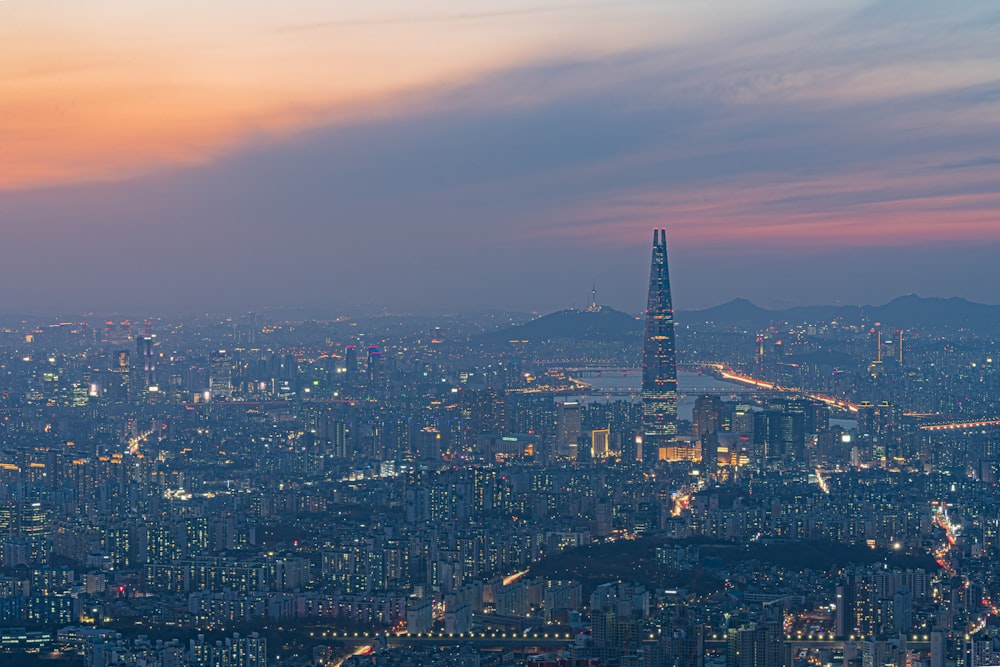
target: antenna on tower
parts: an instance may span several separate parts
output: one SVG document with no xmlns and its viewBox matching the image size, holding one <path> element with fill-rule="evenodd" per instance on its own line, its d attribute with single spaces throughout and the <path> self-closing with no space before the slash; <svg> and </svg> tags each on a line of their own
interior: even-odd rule
<svg viewBox="0 0 1000 667">
<path fill-rule="evenodd" d="M 597 312 L 601 309 L 597 301 L 596 278 L 593 283 L 592 292 L 592 297 L 591 302 L 587 309 L 586 308 L 587 312 Z"/>
</svg>

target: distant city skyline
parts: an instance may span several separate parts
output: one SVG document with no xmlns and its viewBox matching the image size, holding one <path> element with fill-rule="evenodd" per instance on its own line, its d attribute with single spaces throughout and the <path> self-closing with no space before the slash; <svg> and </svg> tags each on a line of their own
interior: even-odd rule
<svg viewBox="0 0 1000 667">
<path fill-rule="evenodd" d="M 275 321 L 376 319 L 382 317 L 472 317 L 493 313 L 534 318 L 564 311 L 585 311 L 591 307 L 591 302 L 583 303 L 577 298 L 569 302 L 546 309 L 492 306 L 488 304 L 459 309 L 440 308 L 418 309 L 404 306 L 393 308 L 373 302 L 341 305 L 321 303 L 262 304 L 241 306 L 167 307 L 156 310 L 139 305 L 118 307 L 76 308 L 72 306 L 61 308 L 8 307 L 0 311 L 0 320 L 6 319 L 28 318 L 32 321 L 59 320 L 102 322 L 106 319 L 139 320 L 150 317 L 166 321 L 180 321 L 223 318 L 253 314 Z M 896 295 L 883 301 L 872 300 L 851 302 L 842 300 L 793 302 L 774 300 L 769 303 L 759 302 L 742 295 L 734 295 L 722 301 L 709 303 L 703 306 L 675 309 L 681 315 L 709 310 L 739 301 L 747 301 L 766 311 L 780 312 L 801 307 L 881 307 L 897 300 L 915 296 L 920 299 L 961 299 L 972 305 L 1000 306 L 1000 304 L 951 296 L 926 297 L 920 294 L 909 293 Z M 645 310 L 630 309 L 598 299 L 597 305 L 602 308 L 610 308 L 642 319 Z"/>
<path fill-rule="evenodd" d="M 32 312 L 234 312 L 300 305 L 344 312 L 509 310 L 545 312 L 588 303 L 594 280 L 602 303 L 629 312 L 641 312 L 648 229 L 665 227 L 670 236 L 677 309 L 708 308 L 741 295 L 764 307 L 827 303 L 880 304 L 907 293 L 998 303 L 993 286 L 1000 282 L 1000 108 L 996 9 L 984 0 L 952 5 L 881 0 L 712 2 L 477 2 L 473 7 L 435 0 L 416 8 L 385 0 L 354 6 L 298 0 L 274 7 L 223 0 L 208 7 L 185 0 L 158 6 L 101 0 L 80 4 L 12 0 L 0 3 L 1 72 L 0 228 L 4 234 L 1 310 Z"/>
</svg>

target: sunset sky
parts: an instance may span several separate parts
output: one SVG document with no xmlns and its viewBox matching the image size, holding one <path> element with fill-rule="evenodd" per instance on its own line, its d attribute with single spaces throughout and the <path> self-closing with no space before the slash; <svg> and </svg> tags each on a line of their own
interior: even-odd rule
<svg viewBox="0 0 1000 667">
<path fill-rule="evenodd" d="M 0 0 L 0 140 L 1 312 L 70 313 L 113 311 L 138 315 L 308 305 L 352 311 L 450 311 L 495 308 L 544 311 L 585 304 L 596 280 L 601 302 L 636 313 L 643 307 L 653 226 L 667 228 L 676 307 L 702 308 L 742 295 L 766 307 L 811 303 L 880 303 L 906 292 L 1000 303 L 1000 7 L 995 1 L 689 0 L 395 2 L 184 0 Z"/>
</svg>

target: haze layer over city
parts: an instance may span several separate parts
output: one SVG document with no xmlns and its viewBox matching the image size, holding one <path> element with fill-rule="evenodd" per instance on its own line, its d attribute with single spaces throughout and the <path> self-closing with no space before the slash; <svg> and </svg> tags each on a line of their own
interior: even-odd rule
<svg viewBox="0 0 1000 667">
<path fill-rule="evenodd" d="M 985 667 L 1000 664 L 1000 310 L 996 294 L 1000 240 L 1000 14 L 992 4 L 872 1 L 553 2 L 281 3 L 0 2 L 0 217 L 4 233 L 0 314 L 0 664 L 97 667 L 438 666 L 653 667 Z"/>
</svg>

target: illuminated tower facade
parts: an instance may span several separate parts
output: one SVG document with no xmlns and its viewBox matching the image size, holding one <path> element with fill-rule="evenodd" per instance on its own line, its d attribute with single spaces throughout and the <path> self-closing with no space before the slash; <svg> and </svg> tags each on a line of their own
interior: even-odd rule
<svg viewBox="0 0 1000 667">
<path fill-rule="evenodd" d="M 156 374 L 156 360 L 154 354 L 155 335 L 145 334 L 136 337 L 136 379 L 133 383 L 133 391 L 137 394 L 145 395 L 153 388 L 157 387 Z"/>
<path fill-rule="evenodd" d="M 231 355 L 224 349 L 217 352 L 212 352 L 209 356 L 209 395 L 213 400 L 218 398 L 229 400 L 232 396 L 232 380 L 233 360 Z"/>
<path fill-rule="evenodd" d="M 656 229 L 654 235 L 644 339 L 642 388 L 641 393 L 643 416 L 643 436 L 642 457 L 644 461 L 651 462 L 657 459 L 660 447 L 672 441 L 677 434 L 677 383 L 674 320 L 669 278 L 665 229 Z"/>
</svg>

